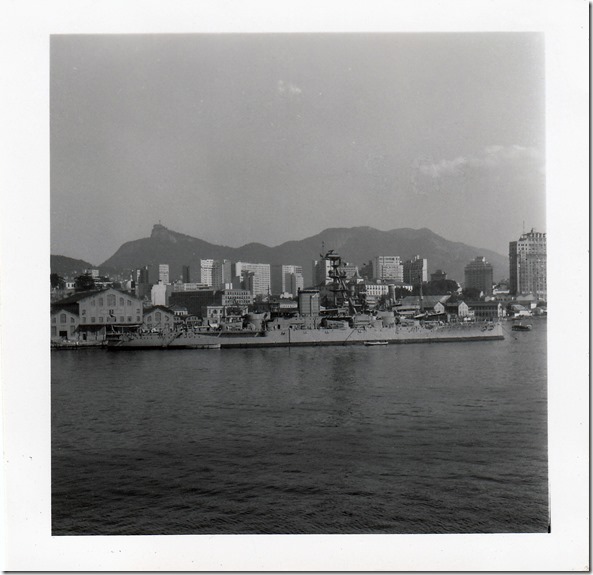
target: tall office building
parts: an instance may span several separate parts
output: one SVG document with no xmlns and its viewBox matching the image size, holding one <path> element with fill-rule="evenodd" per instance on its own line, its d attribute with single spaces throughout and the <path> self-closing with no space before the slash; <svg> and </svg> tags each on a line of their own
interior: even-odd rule
<svg viewBox="0 0 593 575">
<path fill-rule="evenodd" d="M 377 256 L 372 261 L 373 278 L 377 281 L 386 282 L 388 281 L 403 282 L 403 264 L 402 264 L 399 256 Z"/>
<path fill-rule="evenodd" d="M 254 296 L 260 295 L 265 296 L 269 295 L 271 290 L 271 281 L 270 264 L 240 262 L 234 263 L 234 277 L 240 279 L 244 284 L 250 286 L 243 289 L 249 289 Z M 252 273 L 254 277 L 248 275 Z"/>
<path fill-rule="evenodd" d="M 138 269 L 137 268 L 135 278 L 136 278 L 135 293 L 136 297 L 143 299 L 146 297 L 150 296 L 152 284 L 150 283 L 149 270 L 149 266 L 145 266 Z"/>
<path fill-rule="evenodd" d="M 205 285 L 212 286 L 213 284 L 213 271 L 214 259 L 200 259 L 200 283 Z"/>
<path fill-rule="evenodd" d="M 158 284 L 151 286 L 151 302 L 153 306 L 159 305 L 166 306 L 168 302 L 167 285 L 163 282 Z"/>
<path fill-rule="evenodd" d="M 216 290 L 230 289 L 232 286 L 232 264 L 230 260 L 222 259 L 224 260 L 214 260 L 212 267 L 212 287 Z"/>
<path fill-rule="evenodd" d="M 144 267 L 137 269 L 135 279 L 137 284 L 148 284 L 149 282 L 149 270 L 148 266 L 144 266 Z"/>
<path fill-rule="evenodd" d="M 325 258 L 320 260 L 314 260 L 312 268 L 313 274 L 313 286 L 319 286 L 326 285 L 334 281 L 330 278 L 329 273 L 331 269 L 331 261 Z"/>
<path fill-rule="evenodd" d="M 167 264 L 159 264 L 158 271 L 158 275 L 159 273 L 158 279 L 159 283 L 165 284 L 169 284 L 169 265 Z"/>
<path fill-rule="evenodd" d="M 487 262 L 485 257 L 479 256 L 465 266 L 465 287 L 478 289 L 485 295 L 492 295 L 493 279 L 493 269 L 491 264 Z"/>
<path fill-rule="evenodd" d="M 288 292 L 296 296 L 297 292 L 291 289 L 291 285 L 293 282 L 293 276 L 300 275 L 302 280 L 303 272 L 302 266 L 294 265 L 282 265 L 282 292 Z"/>
<path fill-rule="evenodd" d="M 240 276 L 240 288 L 247 291 L 254 296 L 256 295 L 255 272 L 243 269 Z M 259 295 L 264 295 L 262 294 L 256 294 Z"/>
<path fill-rule="evenodd" d="M 304 289 L 304 278 L 302 273 L 297 272 L 288 274 L 286 287 L 285 292 L 292 294 L 293 296 L 297 296 L 299 292 Z"/>
<path fill-rule="evenodd" d="M 403 263 L 403 281 L 414 286 L 428 281 L 427 259 L 423 259 L 418 255 Z"/>
<path fill-rule="evenodd" d="M 271 293 L 275 295 L 280 295 L 283 291 L 283 265 L 275 264 L 271 266 Z"/>
<path fill-rule="evenodd" d="M 155 264 L 148 264 L 150 265 L 146 266 L 147 272 L 148 283 L 154 285 L 154 284 L 158 284 L 159 280 L 159 266 Z"/>
<path fill-rule="evenodd" d="M 532 294 L 543 299 L 547 298 L 547 254 L 546 233 L 536 232 L 532 229 L 530 232 L 522 234 L 519 240 L 509 243 L 510 280 L 510 291 L 511 295 Z"/>
<path fill-rule="evenodd" d="M 191 277 L 190 271 L 190 267 L 187 265 L 183 265 L 182 268 L 182 283 L 189 283 L 191 282 L 190 275 Z"/>
<path fill-rule="evenodd" d="M 271 292 L 276 295 L 287 293 L 297 296 L 298 290 L 304 288 L 303 270 L 302 266 L 294 265 L 271 265 Z"/>
</svg>

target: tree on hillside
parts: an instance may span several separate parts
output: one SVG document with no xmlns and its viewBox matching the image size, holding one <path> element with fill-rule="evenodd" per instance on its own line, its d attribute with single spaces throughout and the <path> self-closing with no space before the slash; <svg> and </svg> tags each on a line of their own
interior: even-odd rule
<svg viewBox="0 0 593 575">
<path fill-rule="evenodd" d="M 458 288 L 457 281 L 444 279 L 445 280 L 438 280 L 429 282 L 423 286 L 423 293 L 427 295 L 438 295 L 451 294 L 457 292 Z"/>
<path fill-rule="evenodd" d="M 84 291 L 93 290 L 95 287 L 95 282 L 93 278 L 90 274 L 83 274 L 75 278 L 75 291 Z"/>
<path fill-rule="evenodd" d="M 464 301 L 480 301 L 481 290 L 477 288 L 471 287 L 463 288 L 462 293 Z"/>
<path fill-rule="evenodd" d="M 394 295 L 396 300 L 400 300 L 408 296 L 413 295 L 411 291 L 405 288 L 399 287 L 395 287 L 394 291 Z"/>
<path fill-rule="evenodd" d="M 65 281 L 61 276 L 56 273 L 51 273 L 50 276 L 50 284 L 52 289 L 64 289 L 65 287 Z"/>
</svg>

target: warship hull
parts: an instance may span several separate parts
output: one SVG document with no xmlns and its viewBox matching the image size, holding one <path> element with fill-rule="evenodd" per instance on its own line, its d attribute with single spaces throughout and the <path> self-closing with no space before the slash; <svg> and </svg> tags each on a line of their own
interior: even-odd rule
<svg viewBox="0 0 593 575">
<path fill-rule="evenodd" d="M 456 324 L 428 327 L 424 325 L 335 329 L 280 329 L 257 332 L 246 330 L 237 331 L 201 332 L 183 331 L 166 334 L 147 333 L 123 334 L 108 342 L 108 350 L 162 349 L 218 349 L 233 348 L 354 345 L 368 345 L 374 342 L 385 344 L 431 343 L 469 341 L 487 341 L 504 339 L 501 324 Z"/>
</svg>

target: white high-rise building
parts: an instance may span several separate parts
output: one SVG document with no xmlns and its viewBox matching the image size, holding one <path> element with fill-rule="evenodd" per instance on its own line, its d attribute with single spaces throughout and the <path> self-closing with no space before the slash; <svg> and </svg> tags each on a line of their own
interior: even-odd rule
<svg viewBox="0 0 593 575">
<path fill-rule="evenodd" d="M 298 293 L 298 288 L 303 289 L 304 287 L 303 271 L 302 266 L 294 265 L 283 265 L 281 269 L 281 278 L 282 282 L 281 289 L 282 293 L 290 293 L 295 297 Z"/>
<path fill-rule="evenodd" d="M 213 284 L 213 271 L 214 259 L 200 259 L 200 283 L 210 286 L 214 285 Z"/>
<path fill-rule="evenodd" d="M 160 283 L 152 286 L 151 291 L 151 301 L 154 306 L 158 305 L 167 306 L 167 287 L 164 283 Z"/>
<path fill-rule="evenodd" d="M 326 285 L 332 283 L 333 280 L 331 279 L 329 274 L 332 268 L 331 265 L 331 261 L 325 258 L 320 260 L 313 260 L 313 286 L 319 286 Z"/>
<path fill-rule="evenodd" d="M 250 286 L 248 287 L 254 296 L 260 295 L 263 296 L 269 296 L 271 289 L 271 281 L 270 264 L 239 262 L 234 264 L 234 277 L 240 280 L 245 277 Z M 253 274 L 252 279 L 248 274 Z"/>
<path fill-rule="evenodd" d="M 165 284 L 169 284 L 169 265 L 167 264 L 159 264 L 159 275 L 158 279 L 159 283 Z"/>
<path fill-rule="evenodd" d="M 377 281 L 386 282 L 392 281 L 395 282 L 403 282 L 404 272 L 404 267 L 399 256 L 377 256 L 372 261 L 373 278 Z"/>
</svg>

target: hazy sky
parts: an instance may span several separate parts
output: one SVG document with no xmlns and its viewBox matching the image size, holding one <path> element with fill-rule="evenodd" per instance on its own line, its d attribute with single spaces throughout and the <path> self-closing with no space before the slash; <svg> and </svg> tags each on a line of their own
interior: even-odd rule
<svg viewBox="0 0 593 575">
<path fill-rule="evenodd" d="M 51 252 L 102 264 L 123 242 L 149 236 L 154 222 L 213 243 L 237 246 L 253 241 L 272 245 L 313 235 L 328 227 L 372 226 L 384 230 L 405 227 L 427 227 L 449 239 L 505 253 L 524 227 L 545 231 L 544 36 L 536 34 L 409 34 L 182 35 L 52 36 L 51 47 Z"/>
</svg>

